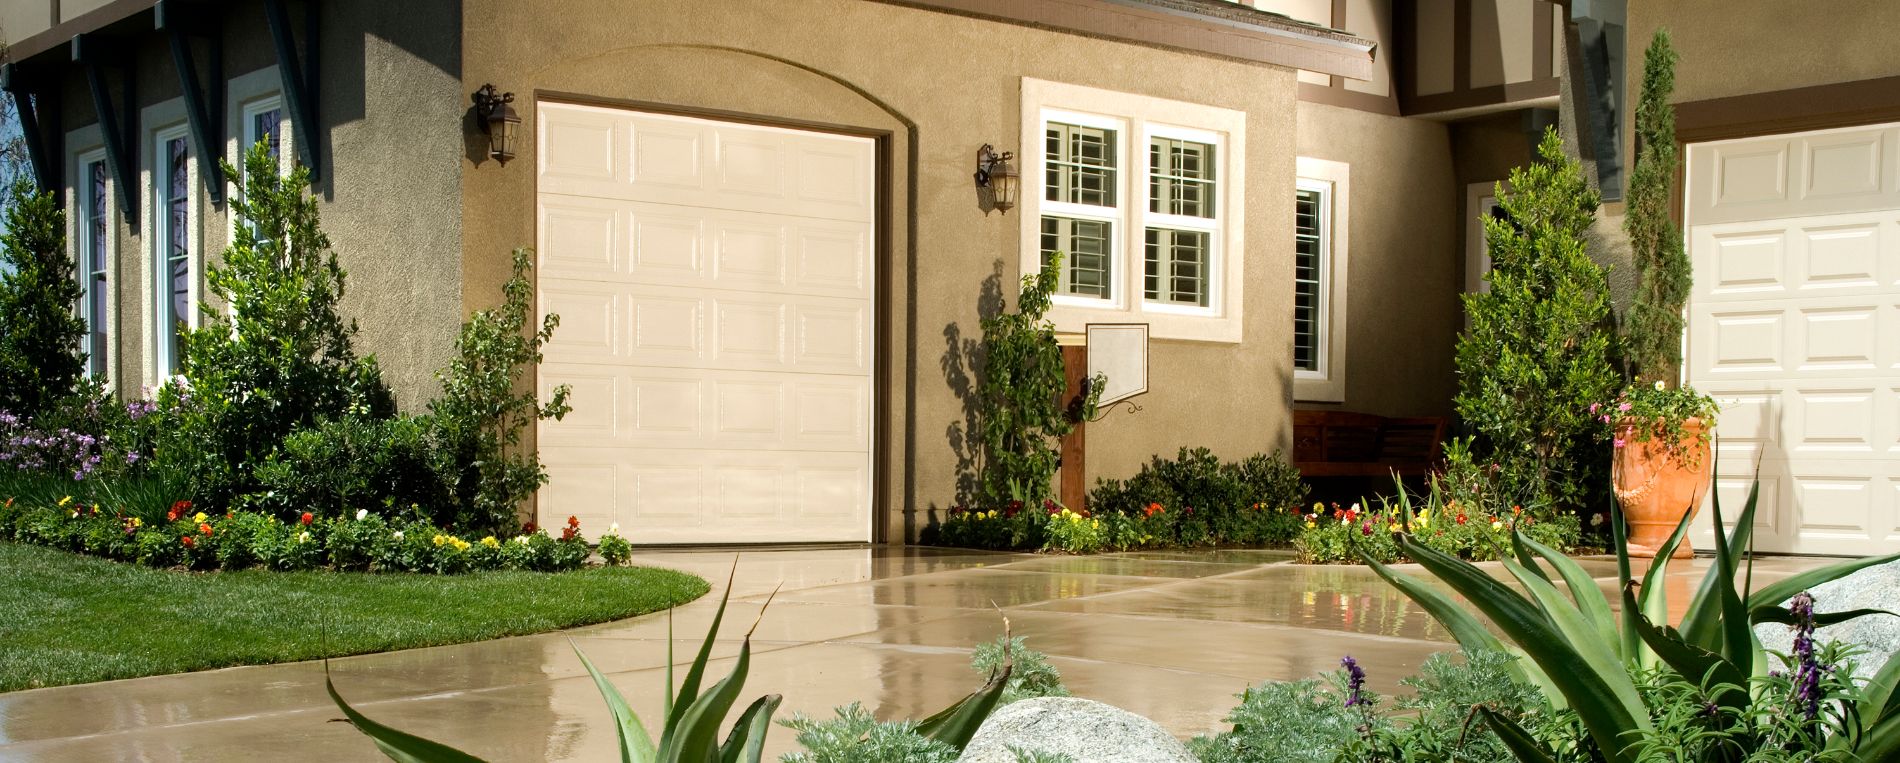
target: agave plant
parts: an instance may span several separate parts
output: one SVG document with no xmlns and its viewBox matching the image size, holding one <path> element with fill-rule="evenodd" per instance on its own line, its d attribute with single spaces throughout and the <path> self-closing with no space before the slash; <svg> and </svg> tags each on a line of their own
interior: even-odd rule
<svg viewBox="0 0 1900 763">
<path fill-rule="evenodd" d="M 1752 591 L 1752 530 L 1760 483 L 1755 484 L 1731 534 L 1715 533 L 1715 561 L 1687 608 L 1679 628 L 1667 625 L 1668 604 L 1663 584 L 1671 556 L 1691 521 L 1685 516 L 1640 581 L 1633 580 L 1621 512 L 1613 508 L 1612 523 L 1622 604 L 1620 617 L 1588 572 L 1568 557 L 1513 530 L 1514 558 L 1502 565 L 1525 590 L 1522 594 L 1470 563 L 1432 549 L 1403 533 L 1396 539 L 1403 552 L 1482 611 L 1512 643 L 1503 643 L 1473 614 L 1447 594 L 1361 554 L 1363 560 L 1381 576 L 1430 612 L 1466 650 L 1491 649 L 1515 653 L 1518 676 L 1541 689 L 1554 708 L 1571 710 L 1608 763 L 1634 763 L 1636 744 L 1656 729 L 1631 669 L 1665 666 L 1687 681 L 1712 690 L 1713 713 L 1745 711 L 1760 693 L 1749 688 L 1768 674 L 1768 655 L 1752 631 L 1757 622 L 1790 622 L 1791 614 L 1779 604 L 1812 586 L 1900 558 L 1900 554 L 1851 560 L 1795 575 Z M 1845 697 L 1837 725 L 1822 744 L 1838 758 L 1872 761 L 1900 759 L 1900 659 L 1890 659 L 1856 697 Z M 1477 709 L 1523 763 L 1548 763 L 1557 757 L 1507 717 Z M 1765 741 L 1748 739 L 1744 729 L 1739 739 L 1711 755 L 1709 761 L 1741 760 Z M 1812 615 L 1812 624 L 1825 625 L 1875 613 L 1877 609 Z M 1724 527 L 1719 497 L 1711 506 L 1716 527 Z M 1736 588 L 1738 554 L 1743 562 L 1741 589 Z M 1558 578 L 1569 591 L 1568 598 L 1556 585 Z"/>
<path fill-rule="evenodd" d="M 662 715 L 666 718 L 657 744 L 617 689 L 576 646 L 574 650 L 593 679 L 614 718 L 623 763 L 759 763 L 772 716 L 783 698 L 777 694 L 760 696 L 739 715 L 722 743 L 719 739 L 719 727 L 739 697 L 750 666 L 750 640 L 771 600 L 770 596 L 743 641 L 732 672 L 702 693 L 700 689 L 732 587 L 730 577 L 708 631 L 676 694 L 674 688 L 671 613 L 669 609 L 668 652 Z M 337 706 L 357 729 L 369 737 L 386 756 L 399 763 L 479 763 L 482 759 L 443 744 L 389 727 L 370 719 L 346 703 L 330 680 L 325 660 L 326 689 Z M 1014 666 L 1006 658 L 981 688 L 949 707 L 919 723 L 917 733 L 944 742 L 961 751 L 998 704 Z"/>
</svg>

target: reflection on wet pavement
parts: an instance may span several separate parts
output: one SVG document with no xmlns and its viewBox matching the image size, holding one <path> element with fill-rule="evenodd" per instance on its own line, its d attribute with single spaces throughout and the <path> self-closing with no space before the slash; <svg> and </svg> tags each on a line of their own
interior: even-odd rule
<svg viewBox="0 0 1900 763">
<path fill-rule="evenodd" d="M 1289 552 L 1248 550 L 1156 552 L 1064 557 L 942 549 L 861 547 L 748 550 L 738 556 L 733 598 L 714 650 L 714 673 L 723 675 L 768 594 L 782 586 L 754 636 L 754 662 L 744 697 L 784 693 L 783 713 L 829 714 L 832 707 L 858 700 L 880 717 L 924 717 L 971 691 L 981 679 L 968 668 L 969 650 L 1001 633 L 1004 620 L 1050 658 L 1074 693 L 1140 712 L 1182 736 L 1216 730 L 1238 691 L 1261 680 L 1303 678 L 1334 668 L 1349 653 L 1368 670 L 1374 690 L 1390 693 L 1431 654 L 1453 648 L 1441 627 L 1365 568 L 1294 566 Z M 333 660 L 339 691 L 373 717 L 497 761 L 611 759 L 616 745 L 610 718 L 569 644 L 580 645 L 648 720 L 657 718 L 668 645 L 668 616 L 659 614 L 560 633 Z M 0 760 L 252 760 L 262 755 L 295 760 L 377 760 L 373 746 L 337 717 L 323 690 L 321 665 L 304 662 L 0 694 Z M 736 557 L 733 551 L 643 552 L 636 562 L 693 571 L 721 586 Z M 671 618 L 678 659 L 687 659 L 710 623 L 716 596 L 681 607 Z M 1707 561 L 1672 567 L 1671 597 L 1685 603 Z M 1805 560 L 1778 560 L 1756 567 L 1756 585 L 1812 565 Z M 1584 561 L 1606 591 L 1614 589 L 1614 561 Z M 792 747 L 791 733 L 779 727 L 768 740 L 771 759 Z"/>
</svg>

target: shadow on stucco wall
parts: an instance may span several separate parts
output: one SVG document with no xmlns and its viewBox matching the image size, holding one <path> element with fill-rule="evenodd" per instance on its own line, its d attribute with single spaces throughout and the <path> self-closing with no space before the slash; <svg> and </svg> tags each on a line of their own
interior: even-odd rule
<svg viewBox="0 0 1900 763">
<path fill-rule="evenodd" d="M 968 506 L 976 498 L 983 447 L 982 434 L 982 413 L 976 376 L 980 372 L 984 358 L 980 327 L 974 337 L 965 336 L 961 324 L 950 322 L 943 328 L 944 352 L 940 359 L 940 366 L 946 384 L 958 402 L 963 418 L 946 425 L 945 435 L 956 460 L 955 503 Z M 992 272 L 982 281 L 977 302 L 978 316 L 985 320 L 1000 314 L 1006 308 L 1002 287 L 1005 262 L 999 259 L 993 263 Z M 932 501 L 926 521 L 934 520 L 937 505 Z"/>
</svg>

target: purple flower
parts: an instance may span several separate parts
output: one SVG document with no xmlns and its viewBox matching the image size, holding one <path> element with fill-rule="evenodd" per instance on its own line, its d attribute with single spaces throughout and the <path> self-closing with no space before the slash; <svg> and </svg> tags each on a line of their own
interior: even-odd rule
<svg viewBox="0 0 1900 763">
<path fill-rule="evenodd" d="M 1348 694 L 1344 707 L 1353 707 L 1369 703 L 1363 694 L 1366 675 L 1355 659 L 1348 655 L 1342 658 L 1341 665 L 1348 675 Z"/>
<path fill-rule="evenodd" d="M 1795 632 L 1793 648 L 1795 671 L 1791 679 L 1794 686 L 1794 701 L 1808 721 L 1812 721 L 1817 717 L 1822 696 L 1821 681 L 1822 674 L 1831 671 L 1833 666 L 1821 664 L 1816 653 L 1814 637 L 1814 599 L 1809 592 L 1803 591 L 1790 600 L 1790 612 L 1794 619 L 1789 628 Z"/>
</svg>

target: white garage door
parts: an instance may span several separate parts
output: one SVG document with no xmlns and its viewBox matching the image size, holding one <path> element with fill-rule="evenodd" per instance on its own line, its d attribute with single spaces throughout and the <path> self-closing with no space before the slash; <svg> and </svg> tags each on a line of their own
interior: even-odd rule
<svg viewBox="0 0 1900 763">
<path fill-rule="evenodd" d="M 1900 550 L 1900 124 L 1695 144 L 1689 148 L 1686 221 L 1695 279 L 1689 314 L 1687 379 L 1720 401 L 1721 493 L 1726 512 L 1739 511 L 1759 458 L 1762 496 L 1756 542 L 1760 550 L 1821 554 L 1874 554 Z"/>
<path fill-rule="evenodd" d="M 551 480 L 537 498 L 543 525 L 554 526 L 576 515 L 590 538 L 615 521 L 635 543 L 728 543 L 868 540 L 870 536 L 875 157 L 872 139 L 587 106 L 544 103 L 538 107 L 538 305 L 562 319 L 538 375 L 540 389 L 571 385 L 573 413 L 539 427 L 539 447 Z"/>
</svg>

